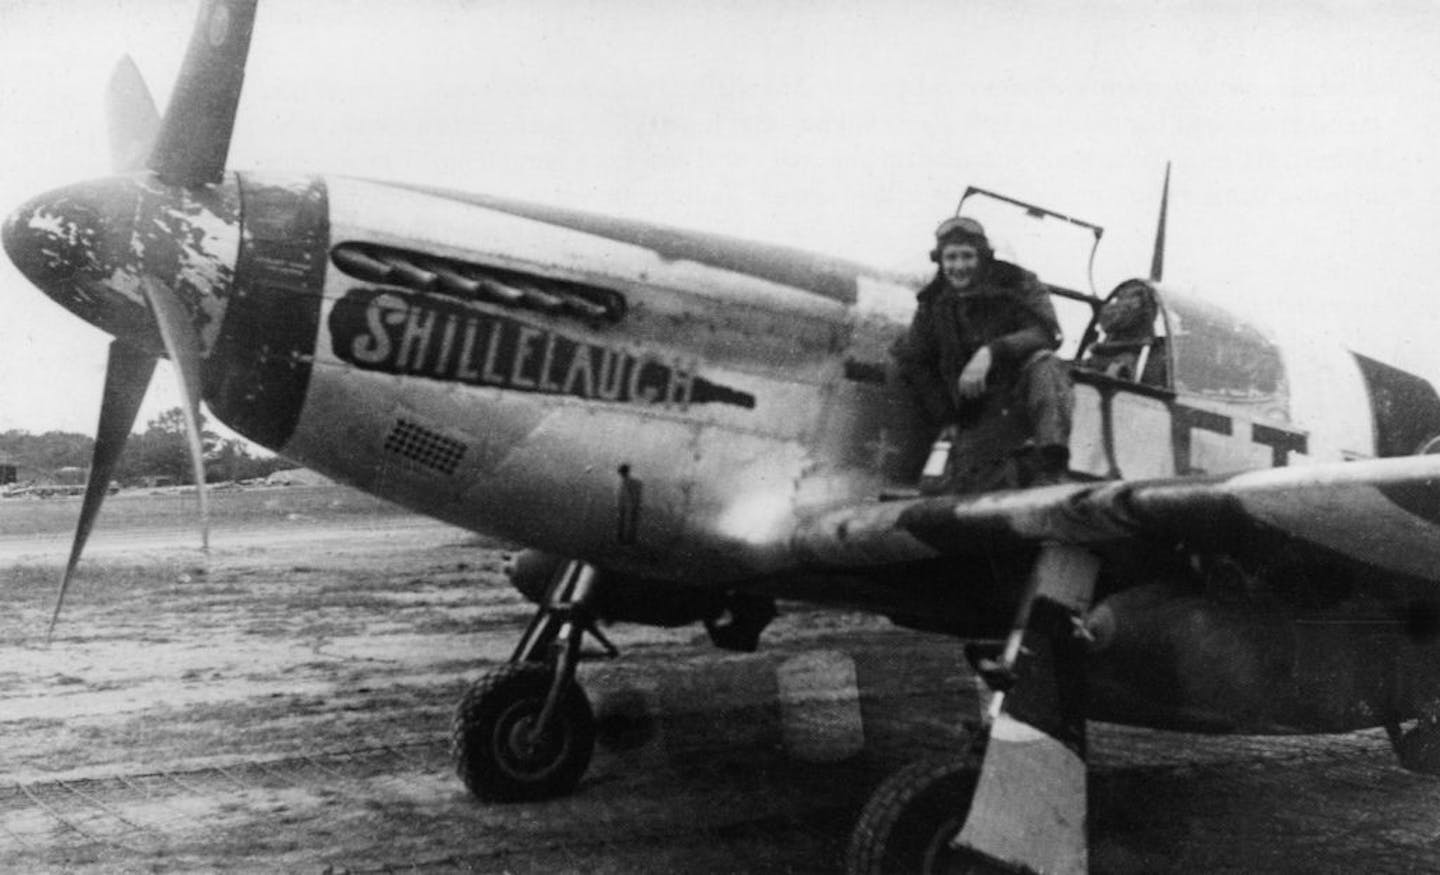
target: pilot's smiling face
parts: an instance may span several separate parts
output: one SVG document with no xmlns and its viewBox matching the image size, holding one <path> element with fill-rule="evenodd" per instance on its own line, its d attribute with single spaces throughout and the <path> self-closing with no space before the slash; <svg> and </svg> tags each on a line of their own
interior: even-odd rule
<svg viewBox="0 0 1440 875">
<path fill-rule="evenodd" d="M 942 273 L 951 287 L 958 289 L 968 288 L 973 282 L 980 263 L 979 251 L 974 245 L 966 243 L 951 243 L 945 245 L 941 251 L 940 264 Z"/>
</svg>

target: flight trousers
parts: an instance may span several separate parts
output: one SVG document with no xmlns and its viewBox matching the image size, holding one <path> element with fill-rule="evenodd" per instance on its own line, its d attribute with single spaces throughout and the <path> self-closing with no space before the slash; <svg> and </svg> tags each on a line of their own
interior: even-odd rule
<svg viewBox="0 0 1440 875">
<path fill-rule="evenodd" d="M 942 429 L 920 481 L 923 493 L 980 491 L 1061 482 L 1068 471 L 1069 442 L 1074 406 L 1069 364 L 1048 350 L 1032 355 L 1006 385 L 992 387 L 979 402 L 965 409 L 955 423 Z"/>
</svg>

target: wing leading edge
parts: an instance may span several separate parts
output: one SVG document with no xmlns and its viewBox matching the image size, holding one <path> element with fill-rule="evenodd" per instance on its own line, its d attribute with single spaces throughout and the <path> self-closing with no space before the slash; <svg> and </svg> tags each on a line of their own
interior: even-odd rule
<svg viewBox="0 0 1440 875">
<path fill-rule="evenodd" d="M 928 559 L 948 555 L 972 555 L 1052 542 L 1085 546 L 1134 540 L 1181 545 L 1197 550 L 1237 550 L 1261 532 L 1277 532 L 1390 571 L 1440 583 L 1440 454 L 1258 470 L 1228 476 L 1077 484 L 978 495 L 942 496 L 832 508 L 803 522 L 795 536 L 796 549 L 808 562 L 831 567 L 871 566 Z"/>
</svg>

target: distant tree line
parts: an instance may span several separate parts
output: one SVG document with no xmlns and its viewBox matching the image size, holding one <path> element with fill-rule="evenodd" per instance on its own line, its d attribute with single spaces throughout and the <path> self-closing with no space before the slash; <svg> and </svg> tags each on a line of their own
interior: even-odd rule
<svg viewBox="0 0 1440 875">
<path fill-rule="evenodd" d="M 123 485 L 141 485 L 155 478 L 164 478 L 179 485 L 193 483 L 183 409 L 176 407 L 163 412 L 148 422 L 145 431 L 130 435 L 112 478 Z M 89 469 L 95 439 L 86 435 L 54 431 L 36 435 L 25 431 L 12 430 L 0 433 L 0 457 L 18 465 L 22 469 L 51 474 L 65 468 Z M 251 454 L 249 445 L 240 440 L 223 438 L 205 427 L 203 413 L 201 431 L 207 483 L 264 477 L 293 465 L 276 456 Z"/>
</svg>

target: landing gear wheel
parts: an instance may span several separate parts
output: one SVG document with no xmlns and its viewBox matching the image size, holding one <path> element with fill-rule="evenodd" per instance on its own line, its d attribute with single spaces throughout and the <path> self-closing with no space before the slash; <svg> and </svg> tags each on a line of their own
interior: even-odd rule
<svg viewBox="0 0 1440 875">
<path fill-rule="evenodd" d="M 1431 775 L 1440 775 L 1440 722 L 1433 718 L 1426 717 L 1418 720 L 1415 726 L 1401 735 L 1398 731 L 1392 732 L 1392 743 L 1402 767 L 1410 771 Z"/>
<path fill-rule="evenodd" d="M 979 779 L 980 757 L 975 753 L 916 761 L 898 771 L 882 782 L 865 806 L 851 836 L 846 858 L 847 875 L 879 875 L 959 873 L 998 873 L 1006 870 L 970 851 L 950 848 L 949 843 L 965 822 Z"/>
<path fill-rule="evenodd" d="M 542 663 L 511 663 L 488 671 L 468 690 L 459 703 L 452 724 L 452 747 L 457 773 L 471 793 L 480 800 L 497 802 L 534 801 L 568 794 L 574 789 L 589 765 L 597 731 L 591 706 L 581 687 L 572 680 L 564 685 L 549 729 L 541 733 L 534 732 L 552 683 L 553 669 Z"/>
</svg>

